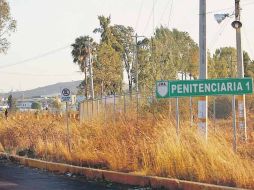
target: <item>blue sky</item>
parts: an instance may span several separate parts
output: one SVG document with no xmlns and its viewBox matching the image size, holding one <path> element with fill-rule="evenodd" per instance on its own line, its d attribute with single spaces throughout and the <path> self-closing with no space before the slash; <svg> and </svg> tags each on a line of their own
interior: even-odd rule
<svg viewBox="0 0 254 190">
<path fill-rule="evenodd" d="M 10 37 L 11 47 L 6 55 L 0 54 L 0 72 L 1 76 L 0 85 L 0 92 L 14 90 L 24 90 L 65 81 L 80 80 L 84 77 L 79 71 L 78 67 L 72 61 L 70 44 L 74 42 L 75 38 L 81 35 L 89 35 L 98 40 L 100 36 L 92 33 L 93 29 L 99 26 L 97 15 L 111 15 L 112 20 L 112 24 L 121 24 L 131 26 L 136 30 L 139 35 L 151 36 L 155 27 L 162 25 L 188 32 L 195 41 L 198 42 L 198 36 L 199 0 L 71 0 L 9 0 L 11 9 L 12 15 L 18 22 L 17 32 Z M 234 0 L 207 0 L 207 47 L 212 52 L 217 48 L 223 46 L 235 46 L 235 32 L 231 26 L 232 18 L 228 18 L 220 24 L 217 24 L 213 15 L 216 13 L 232 13 L 234 9 Z M 254 59 L 254 24 L 253 20 L 254 16 L 254 0 L 241 0 L 242 8 L 242 20 L 243 24 L 242 35 L 243 48 L 250 54 L 252 59 Z M 24 62 L 21 61 L 39 56 L 57 50 L 56 52 L 40 58 Z"/>
</svg>

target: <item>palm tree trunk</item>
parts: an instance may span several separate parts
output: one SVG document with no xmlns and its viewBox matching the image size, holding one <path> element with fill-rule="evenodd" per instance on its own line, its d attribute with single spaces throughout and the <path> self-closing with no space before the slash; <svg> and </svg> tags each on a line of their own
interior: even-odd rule
<svg viewBox="0 0 254 190">
<path fill-rule="evenodd" d="M 88 96 L 87 91 L 87 71 L 86 73 L 87 64 L 85 60 L 85 66 L 84 70 L 85 78 L 84 87 L 84 91 L 86 99 L 88 99 L 87 94 Z"/>
</svg>

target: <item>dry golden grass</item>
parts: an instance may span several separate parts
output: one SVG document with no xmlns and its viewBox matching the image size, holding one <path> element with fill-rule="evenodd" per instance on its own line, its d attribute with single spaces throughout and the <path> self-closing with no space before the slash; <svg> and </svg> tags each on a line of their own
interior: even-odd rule
<svg viewBox="0 0 254 190">
<path fill-rule="evenodd" d="M 113 122 L 105 122 L 104 117 L 89 121 L 81 125 L 73 119 L 70 124 L 71 134 L 71 152 L 68 151 L 66 127 L 64 118 L 58 118 L 51 116 L 41 119 L 36 117 L 32 114 L 28 114 L 24 117 L 16 116 L 15 118 L 11 118 L 7 121 L 1 119 L 0 126 L 0 142 L 6 151 L 16 153 L 26 149 L 32 150 L 34 156 L 43 159 L 70 163 L 75 165 L 95 167 L 119 171 L 130 172 L 149 175 L 168 177 L 224 185 L 249 188 L 254 188 L 254 156 L 253 129 L 250 129 L 250 138 L 248 143 L 241 143 L 236 155 L 232 149 L 232 133 L 230 121 L 224 121 L 218 122 L 216 126 L 211 126 L 209 133 L 208 142 L 198 135 L 195 127 L 190 128 L 188 124 L 182 122 L 179 138 L 176 133 L 174 124 L 161 116 L 155 120 L 151 117 L 141 119 L 136 124 L 136 117 L 128 113 L 128 118 L 123 118 Z"/>
</svg>

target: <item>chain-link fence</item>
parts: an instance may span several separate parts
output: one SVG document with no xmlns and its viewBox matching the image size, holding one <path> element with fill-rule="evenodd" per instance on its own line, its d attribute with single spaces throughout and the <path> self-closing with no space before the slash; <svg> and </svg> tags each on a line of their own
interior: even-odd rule
<svg viewBox="0 0 254 190">
<path fill-rule="evenodd" d="M 163 118 L 168 118 L 173 122 L 177 122 L 178 115 L 180 124 L 183 122 L 189 122 L 190 126 L 196 125 L 197 121 L 198 101 L 198 97 L 193 97 L 179 98 L 177 103 L 177 98 L 163 99 L 158 99 L 155 97 L 155 93 L 145 94 L 139 94 L 133 93 L 131 94 L 124 94 L 120 95 L 118 94 L 105 96 L 101 98 L 93 100 L 87 100 L 81 103 L 80 102 L 79 110 L 80 122 L 82 123 L 88 120 L 91 120 L 97 118 L 104 118 L 105 121 L 114 121 L 120 117 L 130 118 L 138 120 L 140 119 L 144 119 L 147 117 L 152 117 L 156 120 Z M 208 101 L 208 117 L 211 125 L 216 124 L 216 119 L 225 119 L 232 118 L 232 96 L 209 96 Z M 254 104 L 253 97 L 251 96 L 246 96 L 246 103 L 247 113 L 251 110 Z"/>
<path fill-rule="evenodd" d="M 180 122 L 185 121 L 189 121 L 192 126 L 194 122 L 197 109 L 197 98 L 179 98 L 179 110 L 177 107 L 177 103 L 176 98 L 168 99 L 156 99 L 155 93 L 145 94 L 140 94 L 135 93 L 131 94 L 113 95 L 106 96 L 102 98 L 93 100 L 87 100 L 81 103 L 79 107 L 80 115 L 80 123 L 100 117 L 105 119 L 105 121 L 113 121 L 122 117 L 129 118 L 130 116 L 138 121 L 140 119 L 144 119 L 147 117 L 152 117 L 156 120 L 163 118 L 169 118 L 170 120 L 175 122 L 177 111 L 179 112 L 180 118 Z"/>
</svg>

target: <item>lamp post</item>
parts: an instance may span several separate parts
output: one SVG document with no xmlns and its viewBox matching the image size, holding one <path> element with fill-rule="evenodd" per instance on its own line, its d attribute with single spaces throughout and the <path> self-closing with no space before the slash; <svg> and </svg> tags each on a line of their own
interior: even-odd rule
<svg viewBox="0 0 254 190">
<path fill-rule="evenodd" d="M 232 26 L 236 31 L 236 37 L 237 57 L 237 76 L 240 78 L 244 78 L 244 72 L 243 55 L 241 41 L 241 30 L 242 24 L 240 21 L 240 0 L 235 0 L 235 21 L 232 22 Z M 245 141 L 247 140 L 247 136 L 246 117 L 245 96 L 246 95 L 241 95 L 237 97 L 238 101 L 238 114 L 239 120 L 238 124 L 241 132 L 241 138 L 244 142 Z"/>
<path fill-rule="evenodd" d="M 236 31 L 236 39 L 237 59 L 237 77 L 240 78 L 244 78 L 244 71 L 243 56 L 241 42 L 241 30 L 242 24 L 240 20 L 240 0 L 235 0 L 235 13 L 231 15 L 227 14 L 215 14 L 214 16 L 217 22 L 220 23 L 227 17 L 229 17 L 233 15 L 235 15 L 235 21 L 233 21 L 231 25 Z M 240 135 L 242 140 L 245 141 L 247 140 L 247 135 L 246 116 L 245 95 L 240 95 L 237 97 L 238 101 L 238 115 L 239 121 L 238 123 L 240 131 Z M 236 150 L 236 127 L 235 106 L 235 96 L 234 94 L 232 101 L 232 109 L 233 119 L 234 139 L 233 145 L 234 147 L 235 152 Z"/>
</svg>

